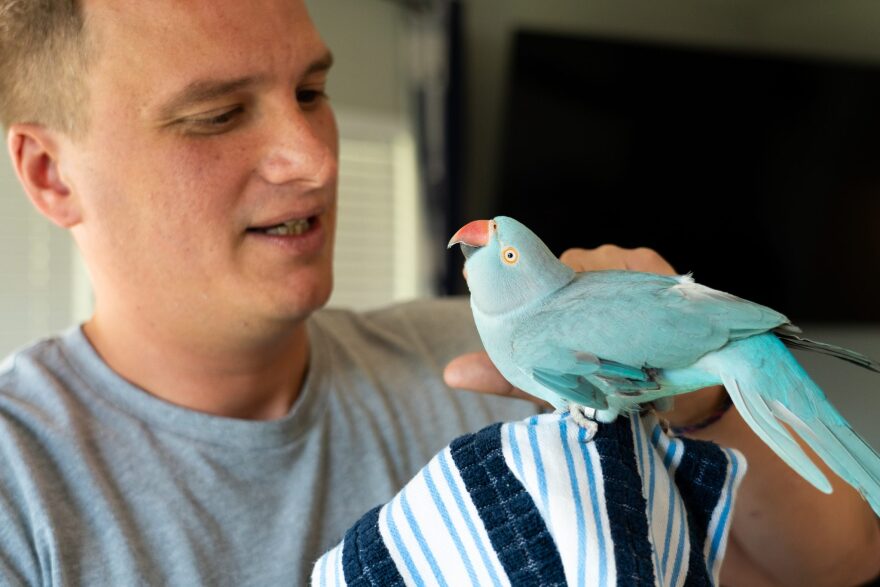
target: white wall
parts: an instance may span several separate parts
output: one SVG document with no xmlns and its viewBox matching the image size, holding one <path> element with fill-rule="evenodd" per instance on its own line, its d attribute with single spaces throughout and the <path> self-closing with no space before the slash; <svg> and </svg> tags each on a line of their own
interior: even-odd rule
<svg viewBox="0 0 880 587">
<path fill-rule="evenodd" d="M 65 231 L 48 222 L 33 209 L 16 179 L 5 150 L 0 162 L 0 240 L 0 356 L 7 354 L 10 350 L 30 340 L 65 327 L 71 320 L 76 296 L 72 293 L 73 253 L 70 236 Z"/>
<path fill-rule="evenodd" d="M 407 108 L 404 81 L 407 59 L 404 50 L 406 46 L 405 17 L 396 3 L 385 0 L 305 0 L 310 12 L 324 40 L 336 57 L 328 88 L 332 103 L 338 107 L 378 113 L 393 117 L 407 117 Z"/>
</svg>

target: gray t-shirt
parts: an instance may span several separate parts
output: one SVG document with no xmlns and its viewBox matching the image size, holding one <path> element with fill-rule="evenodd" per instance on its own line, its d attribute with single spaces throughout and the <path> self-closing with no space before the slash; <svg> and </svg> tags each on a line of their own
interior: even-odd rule
<svg viewBox="0 0 880 587">
<path fill-rule="evenodd" d="M 443 366 L 454 356 L 480 347 L 467 304 L 462 300 L 435 300 L 410 303 L 364 314 L 333 310 L 320 311 L 308 321 L 313 354 L 301 395 L 287 417 L 273 421 L 250 421 L 218 417 L 181 408 L 151 395 L 122 379 L 102 361 L 78 327 L 19 351 L 0 364 L 0 585 L 306 585 L 312 563 L 370 508 L 389 500 L 432 456 L 455 437 L 499 420 L 518 420 L 536 411 L 530 403 L 447 389 L 441 378 Z"/>
</svg>

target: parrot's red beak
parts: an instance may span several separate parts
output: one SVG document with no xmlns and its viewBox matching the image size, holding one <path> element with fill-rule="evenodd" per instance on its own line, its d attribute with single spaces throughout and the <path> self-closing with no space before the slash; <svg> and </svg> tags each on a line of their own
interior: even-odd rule
<svg viewBox="0 0 880 587">
<path fill-rule="evenodd" d="M 449 248 L 457 244 L 462 244 L 474 247 L 481 247 L 487 245 L 490 237 L 496 226 L 494 220 L 475 220 L 465 225 L 454 234 L 446 247 Z"/>
</svg>

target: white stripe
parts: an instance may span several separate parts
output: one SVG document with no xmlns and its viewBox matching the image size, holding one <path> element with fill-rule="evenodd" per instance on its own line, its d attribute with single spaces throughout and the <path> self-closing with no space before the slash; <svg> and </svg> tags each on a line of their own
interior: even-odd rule
<svg viewBox="0 0 880 587">
<path fill-rule="evenodd" d="M 412 480 L 389 504 L 389 514 L 393 519 L 404 545 L 425 585 L 440 585 L 437 581 L 433 570 L 421 547 L 405 514 L 400 498 L 403 493 L 408 493 L 409 488 L 415 480 Z"/>
<path fill-rule="evenodd" d="M 430 492 L 423 470 L 406 486 L 405 491 L 410 508 L 446 582 L 450 587 L 470 584 L 471 582 L 465 563 Z M 451 521 L 458 532 L 459 537 L 463 538 L 461 528 L 463 521 L 454 502 L 449 495 L 449 500 L 444 502 Z M 426 468 L 431 467 L 432 479 L 440 492 L 440 485 L 445 483 L 439 466 L 433 458 Z M 429 575 L 433 577 L 435 573 L 429 568 Z M 472 564 L 481 561 L 471 558 Z M 420 550 L 419 545 L 415 543 L 414 548 Z M 455 524 L 456 517 L 461 523 Z"/>
<path fill-rule="evenodd" d="M 330 554 L 329 552 L 324 554 L 316 563 L 313 567 L 310 579 L 310 583 L 312 587 L 320 587 L 322 583 L 321 579 L 324 574 L 322 571 L 324 570 L 323 563 L 323 559 L 326 559 Z"/>
<path fill-rule="evenodd" d="M 668 494 L 668 485 L 666 481 L 666 471 L 661 458 L 651 439 L 657 420 L 652 412 L 639 420 L 641 427 L 640 433 L 642 440 L 642 456 L 644 463 L 643 494 L 646 500 L 646 506 L 649 530 L 648 539 L 651 545 L 654 568 L 655 585 L 659 587 L 662 583 L 660 557 L 664 541 L 667 516 Z"/>
<path fill-rule="evenodd" d="M 677 574 L 675 582 L 673 587 L 682 587 L 687 576 L 689 557 L 691 548 L 689 526 L 683 501 L 680 494 L 676 488 L 676 499 L 677 503 L 676 508 L 677 521 L 676 525 L 673 529 L 673 543 L 670 547 L 671 549 L 669 562 L 670 582 L 672 579 L 672 574 L 676 567 L 676 559 L 678 558 Z M 678 554 L 679 542 L 681 543 L 681 555 Z M 683 452 L 683 446 L 679 449 Z"/>
<path fill-rule="evenodd" d="M 568 585 L 576 585 L 578 574 L 578 537 L 577 516 L 589 516 L 589 508 L 578 511 L 572 493 L 568 464 L 563 453 L 562 441 L 559 430 L 558 416 L 550 415 L 541 415 L 534 427 L 543 458 L 543 471 L 548 499 L 544 505 L 539 497 L 539 485 L 525 485 L 552 534 L 556 544 L 576 545 L 574 548 L 558 548 L 566 579 Z M 578 425 L 568 418 L 567 427 L 567 443 L 573 454 L 573 462 L 576 472 L 578 467 L 577 458 L 580 452 L 576 439 Z M 596 560 L 595 541 L 584 538 L 587 557 Z M 536 467 L 536 463 L 527 460 L 525 467 Z M 570 434 L 575 432 L 575 443 L 570 443 Z M 595 580 L 587 584 L 597 585 Z"/>
<path fill-rule="evenodd" d="M 529 429 L 528 420 L 514 423 L 514 436 L 520 452 L 523 466 L 522 478 L 518 479 L 530 493 L 534 502 L 539 509 L 542 507 L 539 488 L 538 477 L 538 473 L 535 463 L 536 461 L 529 436 Z M 508 439 L 506 434 L 503 443 L 507 443 Z M 511 470 L 516 471 L 512 467 Z"/>
<path fill-rule="evenodd" d="M 653 450 L 650 441 L 650 431 L 653 425 L 652 421 L 655 417 L 653 412 L 645 412 L 635 417 L 630 417 L 630 423 L 634 447 L 634 452 L 642 485 L 642 494 L 646 504 L 646 509 L 645 513 L 649 529 L 648 540 L 651 549 L 652 563 L 654 570 L 654 585 L 659 587 L 659 580 L 658 576 L 659 562 L 651 529 L 653 525 L 653 502 L 650 498 L 649 490 L 650 478 L 650 466 L 649 461 L 653 460 Z"/>
<path fill-rule="evenodd" d="M 344 546 L 344 541 L 324 554 L 314 565 L 310 580 L 312 587 L 320 587 L 325 584 L 328 587 L 334 587 L 339 584 L 335 577 L 336 570 L 337 558 L 339 554 Z"/>
<path fill-rule="evenodd" d="M 675 470 L 675 463 L 670 462 L 670 468 L 666 470 L 666 458 L 674 448 L 678 448 L 678 443 L 667 436 L 661 430 L 658 435 L 659 424 L 655 424 L 651 431 L 651 437 L 655 452 L 660 461 L 659 465 L 661 474 L 655 476 L 656 484 L 654 490 L 654 502 L 657 506 L 654 510 L 654 523 L 658 531 L 654 535 L 654 544 L 660 563 L 659 573 L 661 580 L 661 585 L 668 585 L 672 571 L 672 549 L 677 537 L 675 510 L 680 504 L 675 500 L 676 496 L 671 477 Z"/>
<path fill-rule="evenodd" d="M 735 499 L 738 489 L 747 469 L 747 462 L 741 453 L 734 449 L 724 449 L 724 453 L 728 460 L 724 484 L 717 503 L 714 509 L 707 528 L 706 543 L 703 548 L 704 559 L 708 561 L 713 541 L 717 535 L 720 541 L 714 563 L 709 571 L 714 585 L 718 585 L 721 566 L 725 553 L 732 521 Z M 721 518 L 732 490 L 731 505 L 724 527 L 720 526 Z M 733 466 L 732 458 L 736 460 L 737 471 L 735 479 L 730 479 Z"/>
<path fill-rule="evenodd" d="M 332 563 L 332 572 L 330 584 L 339 587 L 346 587 L 346 582 L 344 576 L 344 572 L 342 562 L 343 558 L 342 556 L 344 549 L 344 539 L 335 550 L 333 553 L 333 557 L 330 562 Z"/>
<path fill-rule="evenodd" d="M 607 585 L 611 586 L 617 585 L 616 566 L 614 555 L 614 544 L 611 533 L 611 529 L 607 511 L 603 473 L 600 456 L 592 440 L 588 445 L 588 452 L 596 481 L 597 499 L 599 506 L 599 512 L 592 512 L 590 518 L 592 525 L 587 529 L 597 535 L 597 516 L 601 524 L 605 548 L 605 562 Z M 597 543 L 596 554 L 597 558 L 595 571 L 598 585 L 598 560 L 599 552 Z M 581 470 L 586 477 L 586 471 L 582 462 Z"/>
<path fill-rule="evenodd" d="M 499 560 L 477 511 L 451 455 L 448 447 L 429 464 L 432 474 L 442 500 L 447 504 L 452 521 L 473 564 L 480 586 L 493 586 L 493 575 L 503 587 L 509 587 L 510 583 Z M 477 532 L 477 537 L 490 563 L 488 567 L 484 564 L 484 558 L 469 526 L 459 508 L 439 461 L 443 457 L 449 466 L 449 471 L 458 493 L 462 497 L 467 515 Z"/>
<path fill-rule="evenodd" d="M 396 542 L 392 536 L 389 525 L 390 508 L 396 501 L 392 501 L 381 508 L 378 518 L 378 525 L 380 534 L 387 549 L 398 571 L 403 579 L 405 584 L 410 585 L 418 585 L 419 583 L 410 572 L 404 555 L 412 556 L 408 551 L 405 553 L 398 549 Z M 401 527 L 399 520 L 394 519 L 399 533 L 401 531 Z"/>
<path fill-rule="evenodd" d="M 668 528 L 668 542 L 665 534 L 663 543 L 666 548 L 661 554 L 661 565 L 665 560 L 665 565 L 662 571 L 664 579 L 663 585 L 671 585 L 675 564 L 676 554 L 681 540 L 688 541 L 683 513 L 684 505 L 674 481 L 675 472 L 681 461 L 684 449 L 683 443 L 679 440 L 671 438 L 661 431 L 659 442 L 664 458 L 664 464 L 669 454 L 673 455 L 667 469 L 666 478 L 667 490 L 671 495 L 673 504 L 671 508 L 667 505 L 666 523 Z"/>
</svg>

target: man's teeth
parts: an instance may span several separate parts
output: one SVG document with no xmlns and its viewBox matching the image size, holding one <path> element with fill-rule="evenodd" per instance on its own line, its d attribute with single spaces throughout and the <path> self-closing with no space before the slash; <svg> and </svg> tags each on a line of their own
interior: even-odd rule
<svg viewBox="0 0 880 587">
<path fill-rule="evenodd" d="M 284 236 L 293 235 L 299 235 L 305 232 L 310 228 L 311 224 L 310 219 L 296 219 L 265 230 L 265 234 L 272 235 Z"/>
</svg>

